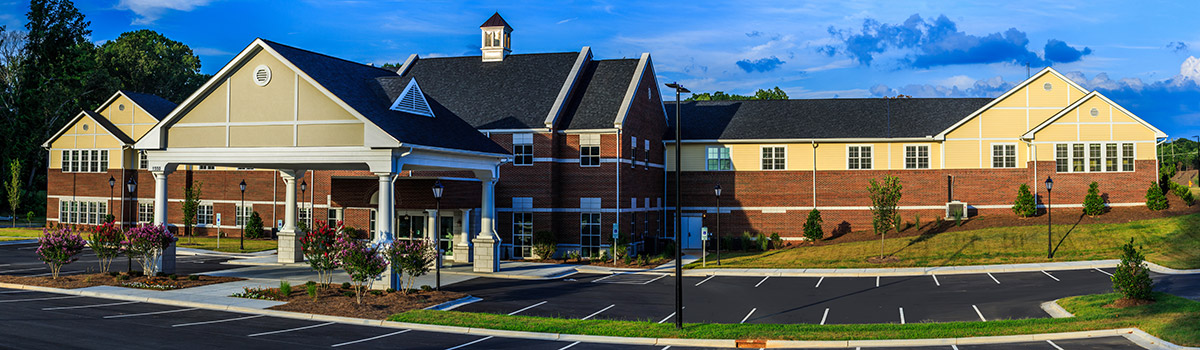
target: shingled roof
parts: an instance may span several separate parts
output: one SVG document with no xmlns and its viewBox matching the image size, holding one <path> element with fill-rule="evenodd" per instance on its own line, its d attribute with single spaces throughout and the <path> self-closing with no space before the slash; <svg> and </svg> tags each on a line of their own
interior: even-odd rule
<svg viewBox="0 0 1200 350">
<path fill-rule="evenodd" d="M 580 74 L 576 89 L 572 95 L 563 114 L 563 120 L 560 125 L 562 129 L 598 129 L 613 128 L 615 120 L 633 75 L 636 71 L 639 59 L 614 59 L 593 61 L 589 62 L 584 71 Z"/>
<path fill-rule="evenodd" d="M 696 101 L 683 103 L 681 107 L 682 135 L 683 140 L 792 139 L 871 138 L 910 138 L 936 135 L 990 102 L 990 98 L 963 98 L 851 99 L 809 99 L 730 101 Z M 665 105 L 670 125 L 673 130 L 676 104 L 668 101 Z M 663 139 L 674 140 L 673 131 Z"/>
<path fill-rule="evenodd" d="M 572 68 L 579 53 L 547 53 L 510 55 L 500 62 L 485 62 L 478 56 L 443 58 L 421 58 L 416 60 L 403 76 L 404 79 L 416 79 L 435 113 L 440 117 L 439 109 L 461 119 L 477 129 L 518 129 L 545 128 L 544 122 Z M 403 89 L 404 85 L 392 84 L 392 88 Z M 400 91 L 393 91 L 388 95 L 398 95 Z"/>
<path fill-rule="evenodd" d="M 481 28 L 485 27 L 489 27 L 500 26 L 511 28 L 511 26 L 500 16 L 498 12 L 497 12 L 487 20 L 480 26 Z"/>
<path fill-rule="evenodd" d="M 453 113 L 436 114 L 433 118 L 390 110 L 392 102 L 377 79 L 397 76 L 394 71 L 353 62 L 269 41 L 262 41 L 356 111 L 402 143 L 407 144 L 499 154 L 508 154 L 507 150 L 492 141 Z M 430 78 L 430 83 L 442 78 Z"/>
<path fill-rule="evenodd" d="M 160 120 L 167 116 L 177 105 L 177 104 L 156 95 L 135 92 L 124 90 L 118 92 L 120 92 L 130 99 L 148 113 L 156 120 Z"/>
</svg>

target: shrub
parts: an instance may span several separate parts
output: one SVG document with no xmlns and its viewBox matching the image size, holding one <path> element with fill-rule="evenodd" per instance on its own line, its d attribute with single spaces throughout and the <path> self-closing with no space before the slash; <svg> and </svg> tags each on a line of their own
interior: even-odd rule
<svg viewBox="0 0 1200 350">
<path fill-rule="evenodd" d="M 86 243 L 79 235 L 72 233 L 70 229 L 66 228 L 62 228 L 56 231 L 52 231 L 48 229 L 43 229 L 43 237 L 40 239 L 39 246 L 36 251 L 40 260 L 50 266 L 52 279 L 57 279 L 62 266 L 78 260 L 77 256 L 81 253 Z"/>
<path fill-rule="evenodd" d="M 773 233 L 770 237 L 771 242 L 773 249 L 780 249 L 783 247 L 783 243 L 782 239 L 778 233 Z"/>
<path fill-rule="evenodd" d="M 431 286 L 427 285 L 422 285 L 421 288 L 422 292 L 423 291 L 429 292 L 434 290 L 433 289 Z"/>
<path fill-rule="evenodd" d="M 1189 190 L 1184 193 L 1184 195 L 1180 197 L 1185 203 L 1187 206 L 1191 206 L 1195 203 L 1195 199 L 1191 191 Z"/>
<path fill-rule="evenodd" d="M 188 278 L 188 280 L 192 281 L 196 281 L 199 280 L 200 275 L 189 275 Z"/>
<path fill-rule="evenodd" d="M 306 284 L 306 289 L 308 296 L 312 298 L 315 302 L 317 300 L 318 296 L 318 286 L 314 283 L 310 284 Z"/>
<path fill-rule="evenodd" d="M 568 260 L 569 259 L 573 259 L 577 261 L 582 261 L 581 251 L 571 251 L 567 253 Z"/>
<path fill-rule="evenodd" d="M 1147 190 L 1145 197 L 1147 208 L 1153 211 L 1164 210 L 1169 207 L 1169 203 L 1165 195 L 1163 194 L 1159 185 L 1152 183 Z"/>
<path fill-rule="evenodd" d="M 542 259 L 552 259 L 556 252 L 557 248 L 557 244 L 553 233 L 549 231 L 536 231 L 533 236 L 533 253 Z"/>
<path fill-rule="evenodd" d="M 1019 217 L 1031 217 L 1036 215 L 1037 211 L 1035 199 L 1030 190 L 1028 184 L 1021 184 L 1018 189 L 1017 197 L 1013 206 L 1012 207 L 1013 212 Z"/>
<path fill-rule="evenodd" d="M 101 272 L 108 272 L 111 266 L 112 260 L 123 252 L 122 242 L 124 239 L 124 235 L 119 226 L 115 225 L 111 222 L 107 222 L 102 225 L 92 227 L 91 234 L 88 244 L 96 255 L 99 262 Z"/>
<path fill-rule="evenodd" d="M 341 288 L 344 289 L 349 289 L 351 288 L 351 284 L 348 282 L 344 282 L 341 284 Z"/>
<path fill-rule="evenodd" d="M 245 238 L 255 239 L 265 237 L 263 225 L 263 221 L 257 211 L 254 211 L 250 216 L 245 223 L 245 230 L 244 232 Z"/>
<path fill-rule="evenodd" d="M 347 297 L 354 298 L 357 296 L 355 292 L 351 291 L 344 291 L 342 294 Z"/>
<path fill-rule="evenodd" d="M 401 289 L 407 293 L 408 290 L 413 288 L 414 279 L 427 273 L 435 258 L 433 251 L 427 241 L 421 240 L 405 241 L 397 240 L 392 243 L 383 253 L 384 258 L 390 263 L 394 273 L 400 275 L 402 284 Z"/>
<path fill-rule="evenodd" d="M 822 239 L 824 234 L 822 227 L 823 222 L 820 211 L 815 208 L 809 212 L 806 222 L 803 226 L 804 236 L 807 240 L 814 242 Z"/>
<path fill-rule="evenodd" d="M 133 277 L 140 277 L 144 275 L 143 271 L 129 271 L 127 274 L 128 276 Z"/>
<path fill-rule="evenodd" d="M 1104 201 L 1102 197 L 1100 196 L 1097 182 L 1092 182 L 1089 186 L 1088 192 L 1085 197 L 1083 211 L 1085 215 L 1092 216 L 1097 216 L 1103 214 L 1105 210 Z"/>
<path fill-rule="evenodd" d="M 179 277 L 175 274 L 171 274 L 167 275 L 167 278 L 171 280 L 177 280 L 178 278 Z"/>
<path fill-rule="evenodd" d="M 131 279 L 130 275 L 120 275 L 116 277 L 117 280 L 121 280 L 122 281 Z"/>
<path fill-rule="evenodd" d="M 35 213 L 32 211 L 28 211 L 26 214 L 27 223 L 31 224 L 35 217 Z"/>
<path fill-rule="evenodd" d="M 628 256 L 628 252 L 629 238 L 624 235 L 619 235 L 615 243 L 614 241 L 613 253 L 617 259 L 624 259 Z"/>
<path fill-rule="evenodd" d="M 388 293 L 393 293 L 397 291 L 393 288 L 390 288 L 390 287 L 385 290 Z"/>
<path fill-rule="evenodd" d="M 377 296 L 381 296 L 383 295 L 383 291 L 377 290 L 374 290 L 370 291 L 371 294 Z"/>
<path fill-rule="evenodd" d="M 771 249 L 770 240 L 766 234 L 760 234 L 755 237 L 756 241 L 757 248 L 761 251 L 767 251 Z"/>
<path fill-rule="evenodd" d="M 917 230 L 920 230 L 921 228 L 921 217 L 919 213 L 915 214 L 914 215 L 914 224 Z"/>
<path fill-rule="evenodd" d="M 281 281 L 280 284 L 279 290 L 279 294 L 280 296 L 285 298 L 291 295 L 291 286 L 289 282 L 287 281 Z"/>
<path fill-rule="evenodd" d="M 111 277 L 115 277 L 121 274 L 117 271 L 111 271 L 106 274 L 110 275 Z"/>
<path fill-rule="evenodd" d="M 379 278 L 388 268 L 388 261 L 383 257 L 381 248 L 345 235 L 340 235 L 337 242 L 336 258 L 353 282 L 353 288 L 357 296 L 357 303 L 361 304 L 363 294 L 369 290 L 374 280 Z"/>
<path fill-rule="evenodd" d="M 1148 270 L 1144 264 L 1144 256 L 1133 244 L 1133 240 L 1131 237 L 1130 242 L 1120 247 L 1122 254 L 1121 261 L 1111 278 L 1114 290 L 1120 293 L 1127 299 L 1148 300 L 1153 300 L 1152 296 L 1153 282 L 1149 276 Z"/>
<path fill-rule="evenodd" d="M 305 259 L 308 263 L 318 274 L 318 282 L 327 285 L 332 284 L 332 271 L 338 267 L 338 262 L 335 256 L 336 248 L 336 244 L 338 237 L 337 230 L 328 226 L 324 221 L 318 221 L 315 229 L 307 232 L 299 238 Z"/>
<path fill-rule="evenodd" d="M 131 257 L 137 260 L 142 265 L 143 271 L 147 276 L 156 276 L 159 271 L 159 261 L 161 260 L 164 250 L 171 246 L 176 240 L 175 235 L 168 230 L 165 226 L 159 225 L 143 225 L 132 228 L 126 232 L 126 237 L 127 249 Z"/>
</svg>

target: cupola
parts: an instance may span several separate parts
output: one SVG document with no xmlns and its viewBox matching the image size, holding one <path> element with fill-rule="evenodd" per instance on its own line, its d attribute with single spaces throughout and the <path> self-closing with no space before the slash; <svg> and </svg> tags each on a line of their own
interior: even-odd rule
<svg viewBox="0 0 1200 350">
<path fill-rule="evenodd" d="M 513 29 L 497 12 L 480 26 L 482 41 L 481 39 L 482 62 L 501 62 L 511 51 L 511 46 L 510 35 Z"/>
</svg>

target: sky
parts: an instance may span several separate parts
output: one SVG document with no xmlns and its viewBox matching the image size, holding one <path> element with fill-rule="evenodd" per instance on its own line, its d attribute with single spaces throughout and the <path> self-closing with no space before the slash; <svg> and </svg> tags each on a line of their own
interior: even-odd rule
<svg viewBox="0 0 1200 350">
<path fill-rule="evenodd" d="M 424 57 L 479 55 L 479 25 L 497 11 L 513 26 L 513 53 L 576 52 L 589 45 L 597 58 L 632 58 L 649 51 L 661 82 L 678 81 L 693 91 L 751 94 L 757 89 L 779 86 L 792 98 L 840 98 L 906 95 L 917 97 L 996 97 L 1027 77 L 1026 63 L 1034 73 L 1049 65 L 1089 89 L 1099 91 L 1175 138 L 1200 134 L 1200 7 L 1189 1 L 901 1 L 730 1 L 726 2 L 614 1 L 385 1 L 147 0 L 80 0 L 75 3 L 91 22 L 92 40 L 100 44 L 130 30 L 151 29 L 190 46 L 202 60 L 202 72 L 214 74 L 257 36 L 358 62 L 374 64 L 397 63 L 414 53 Z M 23 1 L 0 1 L 0 26 L 23 27 L 28 4 Z"/>
</svg>

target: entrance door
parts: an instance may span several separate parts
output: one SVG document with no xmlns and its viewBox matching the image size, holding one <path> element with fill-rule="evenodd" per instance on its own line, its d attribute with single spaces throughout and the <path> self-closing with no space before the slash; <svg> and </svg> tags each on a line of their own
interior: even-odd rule
<svg viewBox="0 0 1200 350">
<path fill-rule="evenodd" d="M 702 219 L 701 217 L 682 217 L 682 235 L 683 249 L 701 249 L 702 247 L 701 235 Z"/>
</svg>

